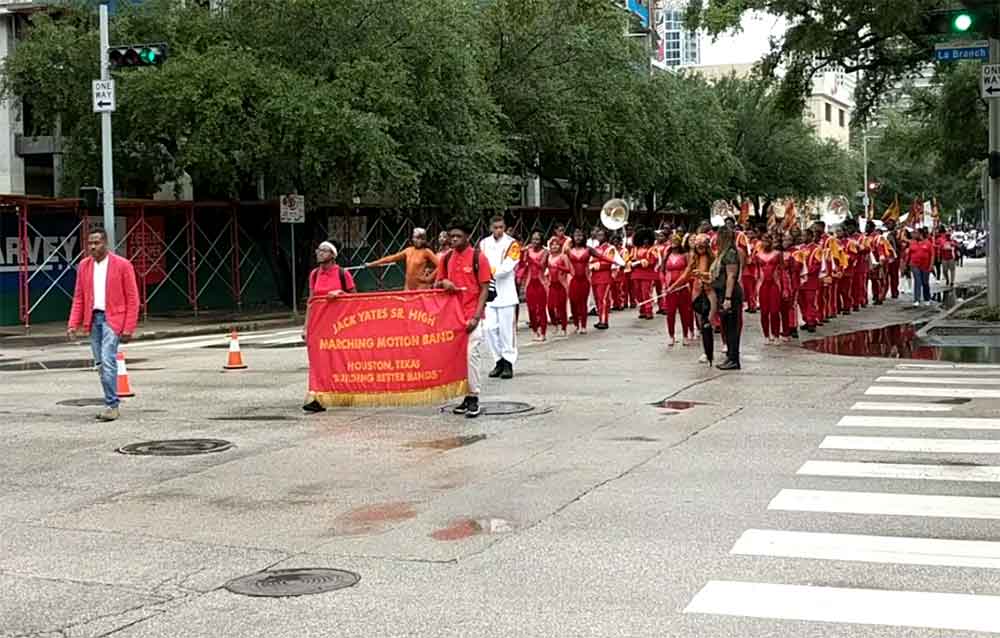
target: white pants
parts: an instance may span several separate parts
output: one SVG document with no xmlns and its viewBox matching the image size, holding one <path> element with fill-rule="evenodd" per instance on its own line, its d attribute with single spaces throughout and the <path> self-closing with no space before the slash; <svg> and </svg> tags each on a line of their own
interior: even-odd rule
<svg viewBox="0 0 1000 638">
<path fill-rule="evenodd" d="M 516 364 L 517 352 L 515 330 L 515 314 L 516 306 L 493 307 L 487 306 L 485 310 L 485 320 L 484 325 L 486 341 L 489 345 L 494 361 L 498 362 L 501 358 L 512 364 Z"/>
<path fill-rule="evenodd" d="M 467 360 L 467 378 L 469 389 L 469 395 L 479 396 L 481 386 L 481 345 L 483 338 L 483 328 L 481 323 L 476 326 L 474 331 L 468 335 Z"/>
</svg>

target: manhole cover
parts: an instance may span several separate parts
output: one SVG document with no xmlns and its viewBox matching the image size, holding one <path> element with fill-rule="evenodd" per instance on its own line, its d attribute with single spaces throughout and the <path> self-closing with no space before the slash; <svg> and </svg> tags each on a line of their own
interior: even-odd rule
<svg viewBox="0 0 1000 638">
<path fill-rule="evenodd" d="M 228 591 L 241 595 L 263 597 L 288 597 L 323 593 L 355 586 L 360 580 L 360 575 L 344 570 L 316 568 L 299 568 L 265 571 L 231 580 L 224 586 Z"/>
<path fill-rule="evenodd" d="M 95 406 L 104 406 L 104 398 L 82 398 L 80 399 L 70 399 L 56 402 L 58 405 L 78 407 Z"/>
<path fill-rule="evenodd" d="M 180 439 L 174 440 L 151 441 L 132 444 L 117 448 L 119 453 L 131 455 L 176 456 L 204 454 L 224 451 L 234 447 L 231 442 L 213 439 Z"/>
<path fill-rule="evenodd" d="M 535 407 L 527 403 L 498 401 L 494 402 L 480 402 L 481 411 L 483 415 L 498 416 L 514 415 L 527 413 L 535 410 Z M 441 412 L 450 412 L 454 406 L 449 405 L 441 408 Z"/>
<path fill-rule="evenodd" d="M 251 416 L 233 416 L 211 417 L 207 420 L 220 421 L 279 421 L 296 420 L 295 418 L 285 415 L 253 415 Z"/>
</svg>

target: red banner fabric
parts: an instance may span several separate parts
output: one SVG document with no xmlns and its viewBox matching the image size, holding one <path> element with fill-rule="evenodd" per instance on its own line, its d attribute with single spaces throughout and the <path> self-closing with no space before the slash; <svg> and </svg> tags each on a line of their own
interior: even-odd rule
<svg viewBox="0 0 1000 638">
<path fill-rule="evenodd" d="M 467 394 L 467 335 L 459 296 L 439 290 L 415 290 L 343 295 L 336 299 L 316 298 L 310 299 L 307 331 L 309 364 L 309 401 L 316 400 L 326 407 L 339 406 L 392 406 L 434 403 Z"/>
</svg>

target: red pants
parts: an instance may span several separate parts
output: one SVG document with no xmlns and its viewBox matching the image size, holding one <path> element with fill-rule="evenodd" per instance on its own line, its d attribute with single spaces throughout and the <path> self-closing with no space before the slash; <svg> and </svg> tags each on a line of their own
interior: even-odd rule
<svg viewBox="0 0 1000 638">
<path fill-rule="evenodd" d="M 818 291 L 815 289 L 799 289 L 799 304 L 804 322 L 807 326 L 814 327 L 820 322 L 820 314 L 818 304 Z"/>
<path fill-rule="evenodd" d="M 612 299 L 611 298 L 611 282 L 603 282 L 601 283 L 593 282 L 594 295 L 598 316 L 598 323 L 606 325 L 609 323 L 609 316 Z"/>
<path fill-rule="evenodd" d="M 568 325 L 567 312 L 567 289 L 558 281 L 553 281 L 549 288 L 547 302 L 550 321 L 554 326 L 558 326 L 565 331 Z"/>
<path fill-rule="evenodd" d="M 681 321 L 684 337 L 693 336 L 694 332 L 694 321 L 691 290 L 686 285 L 684 288 L 664 296 L 663 298 L 666 308 L 666 321 L 668 333 L 671 339 L 675 339 L 675 326 L 676 316 L 679 312 Z"/>
<path fill-rule="evenodd" d="M 781 334 L 785 337 L 791 337 L 792 333 L 798 329 L 798 315 L 796 303 L 797 293 L 792 292 L 788 298 L 783 298 L 781 302 Z"/>
<path fill-rule="evenodd" d="M 761 315 L 761 324 L 765 338 L 780 337 L 781 322 L 781 310 L 780 287 L 773 281 L 764 281 L 761 286 L 759 293 L 759 299 Z"/>
<path fill-rule="evenodd" d="M 886 265 L 887 276 L 889 288 L 891 289 L 891 295 L 893 299 L 897 299 L 899 296 L 900 264 L 899 260 L 894 260 Z"/>
<path fill-rule="evenodd" d="M 578 328 L 586 329 L 587 325 L 588 307 L 588 303 L 590 292 L 590 283 L 585 277 L 575 277 L 570 281 L 569 290 L 569 302 L 574 325 Z"/>
<path fill-rule="evenodd" d="M 872 289 L 872 296 L 875 302 L 880 303 L 884 302 L 888 291 L 888 285 L 885 266 L 870 270 L 870 277 Z"/>
<path fill-rule="evenodd" d="M 837 287 L 838 309 L 842 312 L 851 310 L 856 304 L 853 297 L 854 287 L 854 279 L 855 271 L 851 270 L 844 273 L 837 283 Z"/>
<path fill-rule="evenodd" d="M 636 285 L 632 277 L 631 273 L 625 274 L 625 282 L 626 304 L 628 308 L 635 308 L 638 300 L 636 292 Z"/>
<path fill-rule="evenodd" d="M 653 303 L 649 301 L 652 296 L 653 281 L 648 279 L 635 279 L 636 287 L 636 293 L 639 298 L 639 316 L 652 318 L 654 314 Z"/>
<path fill-rule="evenodd" d="M 866 263 L 866 267 L 857 267 L 854 272 L 853 295 L 854 309 L 858 309 L 862 306 L 867 306 L 869 301 L 868 292 L 868 275 L 870 270 Z"/>
<path fill-rule="evenodd" d="M 831 291 L 836 291 L 835 283 L 822 283 L 817 301 L 819 311 L 820 321 L 828 321 L 834 314 Z"/>
<path fill-rule="evenodd" d="M 756 288 L 757 278 L 755 272 L 751 274 L 744 271 L 741 277 L 740 284 L 744 292 L 747 310 L 756 310 L 758 306 Z"/>
<path fill-rule="evenodd" d="M 529 317 L 529 325 L 532 331 L 537 332 L 544 336 L 546 333 L 548 324 L 546 303 L 547 297 L 545 287 L 540 281 L 534 279 L 528 283 L 525 291 L 526 301 Z"/>
<path fill-rule="evenodd" d="M 620 310 L 625 308 L 627 293 L 626 289 L 628 285 L 627 281 L 625 281 L 624 276 L 620 274 L 617 278 L 613 279 L 611 286 L 611 307 L 616 310 Z"/>
</svg>

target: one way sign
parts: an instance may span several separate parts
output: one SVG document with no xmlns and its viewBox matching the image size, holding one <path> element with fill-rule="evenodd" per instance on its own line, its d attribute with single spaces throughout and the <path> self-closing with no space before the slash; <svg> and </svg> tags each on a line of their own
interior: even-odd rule
<svg viewBox="0 0 1000 638">
<path fill-rule="evenodd" d="M 116 107 L 115 90 L 115 85 L 114 80 L 93 80 L 92 84 L 93 92 L 93 112 L 97 113 L 110 112 L 114 112 Z"/>
<path fill-rule="evenodd" d="M 982 66 L 981 85 L 981 97 L 985 99 L 1000 99 L 1000 64 L 990 64 Z"/>
</svg>

